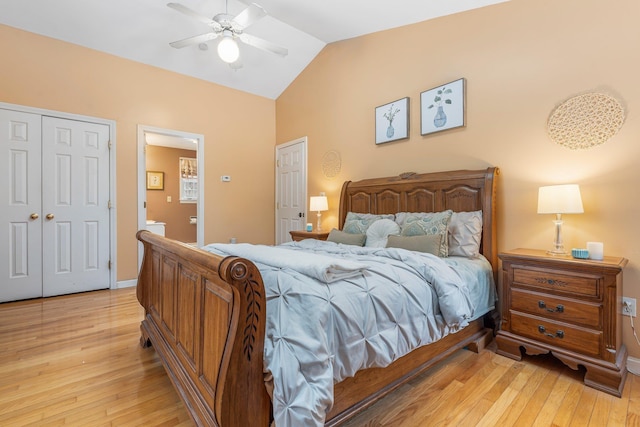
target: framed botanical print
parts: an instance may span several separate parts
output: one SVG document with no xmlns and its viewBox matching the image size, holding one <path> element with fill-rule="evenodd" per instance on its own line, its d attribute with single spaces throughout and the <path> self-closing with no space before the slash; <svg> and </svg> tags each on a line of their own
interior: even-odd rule
<svg viewBox="0 0 640 427">
<path fill-rule="evenodd" d="M 164 172 L 151 171 L 147 171 L 147 187 L 146 185 L 147 190 L 164 190 Z"/>
<path fill-rule="evenodd" d="M 425 135 L 453 128 L 465 126 L 465 79 L 462 78 L 428 90 L 421 93 L 420 103 L 421 107 L 421 135 Z"/>
<path fill-rule="evenodd" d="M 375 108 L 375 143 L 378 144 L 409 138 L 409 97 L 406 97 Z"/>
</svg>

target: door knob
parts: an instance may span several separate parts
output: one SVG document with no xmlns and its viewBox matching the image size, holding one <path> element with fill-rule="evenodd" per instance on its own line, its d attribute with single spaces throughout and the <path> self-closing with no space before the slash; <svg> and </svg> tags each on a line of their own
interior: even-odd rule
<svg viewBox="0 0 640 427">
<path fill-rule="evenodd" d="M 54 215 L 50 213 L 46 215 L 46 219 L 50 220 L 54 218 Z"/>
<path fill-rule="evenodd" d="M 36 213 L 32 213 L 30 216 L 30 218 L 34 220 L 39 218 L 39 215 Z"/>
</svg>

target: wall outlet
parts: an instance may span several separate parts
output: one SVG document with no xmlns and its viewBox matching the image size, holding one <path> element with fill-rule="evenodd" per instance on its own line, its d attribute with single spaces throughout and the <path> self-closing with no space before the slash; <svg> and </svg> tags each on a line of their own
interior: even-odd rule
<svg viewBox="0 0 640 427">
<path fill-rule="evenodd" d="M 635 298 L 623 297 L 622 300 L 622 312 L 625 316 L 630 314 L 632 317 L 636 317 L 636 300 Z"/>
</svg>

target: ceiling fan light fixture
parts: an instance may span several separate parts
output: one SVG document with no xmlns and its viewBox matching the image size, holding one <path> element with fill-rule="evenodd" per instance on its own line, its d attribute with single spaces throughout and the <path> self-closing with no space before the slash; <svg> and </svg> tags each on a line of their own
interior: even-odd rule
<svg viewBox="0 0 640 427">
<path fill-rule="evenodd" d="M 234 39 L 232 33 L 228 30 L 223 30 L 222 38 L 217 47 L 218 54 L 221 60 L 227 63 L 232 63 L 236 61 L 239 57 L 239 48 L 237 43 Z"/>
</svg>

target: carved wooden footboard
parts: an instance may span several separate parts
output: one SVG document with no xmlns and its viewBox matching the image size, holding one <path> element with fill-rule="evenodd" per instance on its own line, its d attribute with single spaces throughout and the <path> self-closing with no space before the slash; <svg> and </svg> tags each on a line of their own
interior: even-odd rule
<svg viewBox="0 0 640 427">
<path fill-rule="evenodd" d="M 224 258 L 145 231 L 139 231 L 137 236 L 144 246 L 144 257 L 137 288 L 137 298 L 145 310 L 145 317 L 141 325 L 143 346 L 153 345 L 174 385 L 196 424 L 204 426 L 268 426 L 270 421 L 270 399 L 263 382 L 263 354 L 266 304 L 263 282 L 259 272 L 252 262 L 236 257 Z"/>
</svg>

